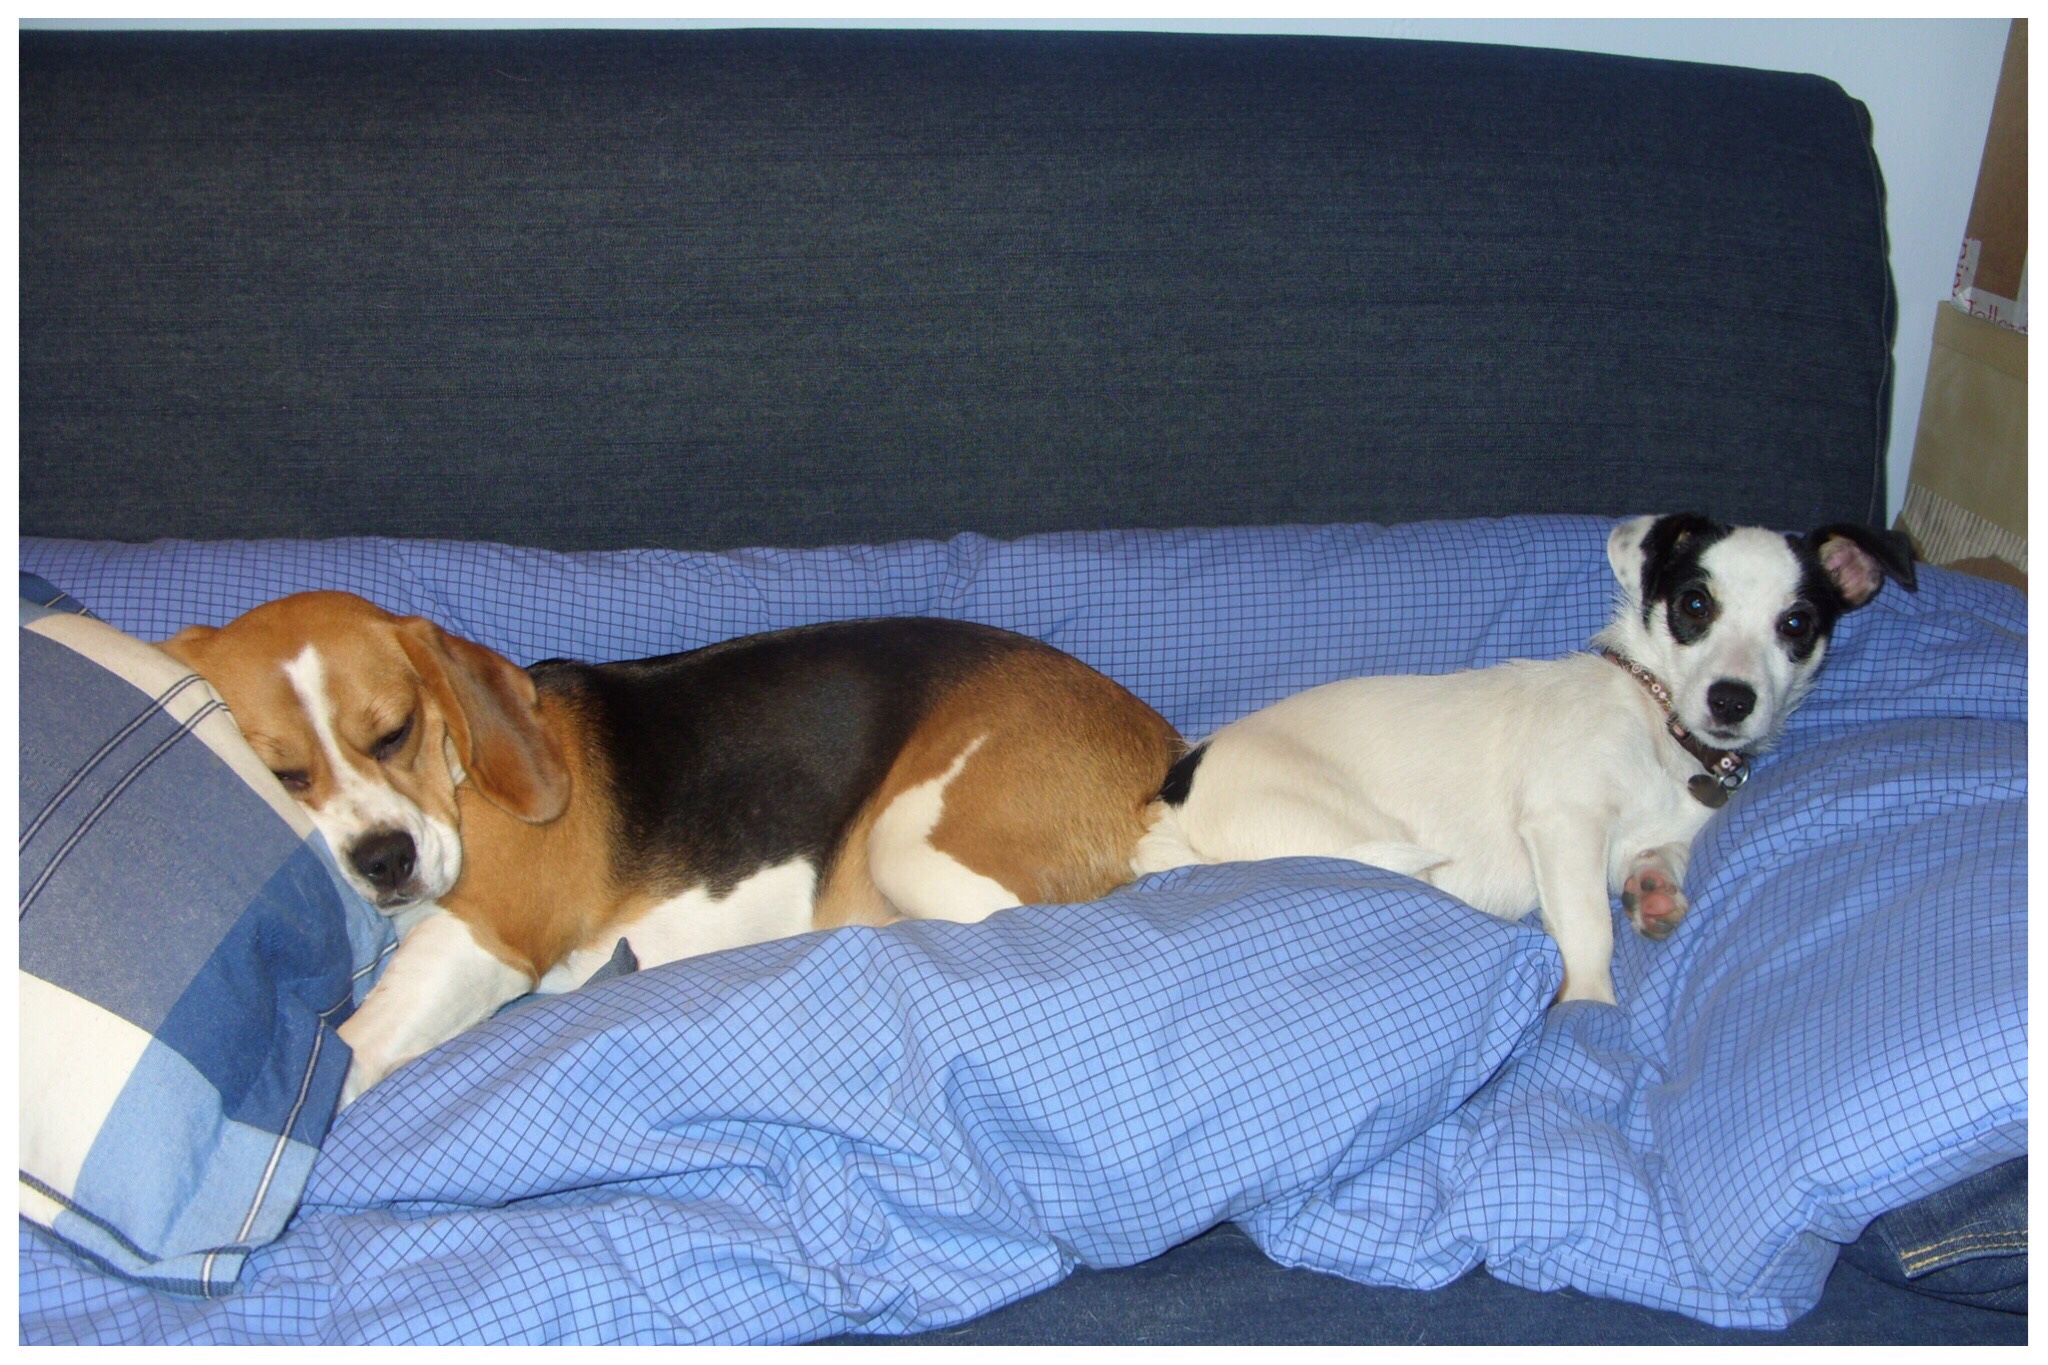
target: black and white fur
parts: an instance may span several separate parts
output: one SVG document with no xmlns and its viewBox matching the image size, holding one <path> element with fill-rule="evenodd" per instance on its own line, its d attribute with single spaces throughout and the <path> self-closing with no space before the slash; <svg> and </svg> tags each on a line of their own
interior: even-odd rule
<svg viewBox="0 0 2048 1365">
<path fill-rule="evenodd" d="M 1665 713 L 1637 677 L 1595 652 L 1445 675 L 1355 678 L 1312 688 L 1223 727 L 1172 769 L 1134 863 L 1141 873 L 1182 865 L 1295 855 L 1339 856 L 1416 876 L 1490 913 L 1517 919 L 1539 908 L 1566 967 L 1559 998 L 1613 1002 L 1611 894 L 1620 892 L 1634 926 L 1649 938 L 1666 937 L 1688 909 L 1682 891 L 1691 842 L 1712 813 L 1687 787 L 1703 765 L 1668 732 Z M 1812 685 L 1839 616 L 1872 600 L 1887 577 L 1915 589 L 1912 551 L 1902 535 L 1841 523 L 1798 537 L 1686 515 L 1628 519 L 1611 532 L 1607 552 L 1620 587 L 1615 615 L 1594 643 L 1640 663 L 1667 685 L 1676 717 L 1709 747 L 1747 754 L 1768 745 Z"/>
</svg>

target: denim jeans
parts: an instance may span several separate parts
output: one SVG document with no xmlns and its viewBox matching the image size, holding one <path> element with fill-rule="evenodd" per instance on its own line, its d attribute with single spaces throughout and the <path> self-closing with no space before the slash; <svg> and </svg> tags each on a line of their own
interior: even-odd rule
<svg viewBox="0 0 2048 1365">
<path fill-rule="evenodd" d="M 1844 1249 L 1843 1258 L 1875 1278 L 1954 1302 L 2024 1314 L 2027 1310 L 2027 1160 L 2021 1156 L 1873 1221 L 1858 1241 Z"/>
</svg>

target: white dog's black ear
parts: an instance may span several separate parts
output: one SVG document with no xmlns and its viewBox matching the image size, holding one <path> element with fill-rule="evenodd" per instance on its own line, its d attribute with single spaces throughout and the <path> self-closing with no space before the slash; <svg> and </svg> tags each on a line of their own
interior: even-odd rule
<svg viewBox="0 0 2048 1365">
<path fill-rule="evenodd" d="M 1814 552 L 1847 610 L 1858 608 L 1874 599 L 1888 576 L 1909 591 L 1917 591 L 1913 548 L 1905 534 L 1853 523 L 1838 523 L 1815 529 L 1806 536 L 1806 545 Z"/>
</svg>

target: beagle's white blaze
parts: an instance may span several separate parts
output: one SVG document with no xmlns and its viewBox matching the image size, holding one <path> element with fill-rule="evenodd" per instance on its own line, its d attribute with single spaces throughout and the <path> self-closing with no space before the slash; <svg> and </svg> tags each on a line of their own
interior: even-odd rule
<svg viewBox="0 0 2048 1365">
<path fill-rule="evenodd" d="M 462 848 L 459 833 L 449 822 L 433 817 L 385 782 L 370 780 L 346 755 L 335 731 L 333 703 L 327 692 L 325 663 L 315 646 L 308 644 L 282 668 L 311 724 L 334 780 L 335 792 L 319 807 L 306 807 L 351 885 L 375 906 L 381 894 L 356 871 L 350 855 L 357 841 L 374 830 L 400 830 L 412 837 L 417 855 L 410 905 L 431 901 L 448 892 L 461 870 Z"/>
<path fill-rule="evenodd" d="M 937 777 L 901 792 L 875 821 L 868 840 L 871 877 L 887 899 L 906 917 L 973 923 L 999 910 L 1022 904 L 1018 897 L 997 881 L 972 870 L 930 844 L 929 837 L 944 812 L 944 791 L 984 742 L 986 736 L 977 738 Z"/>
</svg>

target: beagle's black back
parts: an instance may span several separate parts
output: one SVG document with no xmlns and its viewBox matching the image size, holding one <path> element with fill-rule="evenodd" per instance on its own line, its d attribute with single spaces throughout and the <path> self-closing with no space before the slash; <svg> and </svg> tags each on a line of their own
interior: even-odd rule
<svg viewBox="0 0 2048 1365">
<path fill-rule="evenodd" d="M 681 886 L 701 880 L 718 896 L 763 867 L 808 855 L 823 867 L 850 821 L 881 781 L 919 721 L 947 686 L 1002 654 L 1047 648 L 1021 635 L 973 623 L 930 618 L 886 618 L 805 626 L 737 639 L 674 655 L 597 665 L 550 658 L 528 668 L 539 690 L 575 707 L 611 775 L 623 877 Z"/>
</svg>

